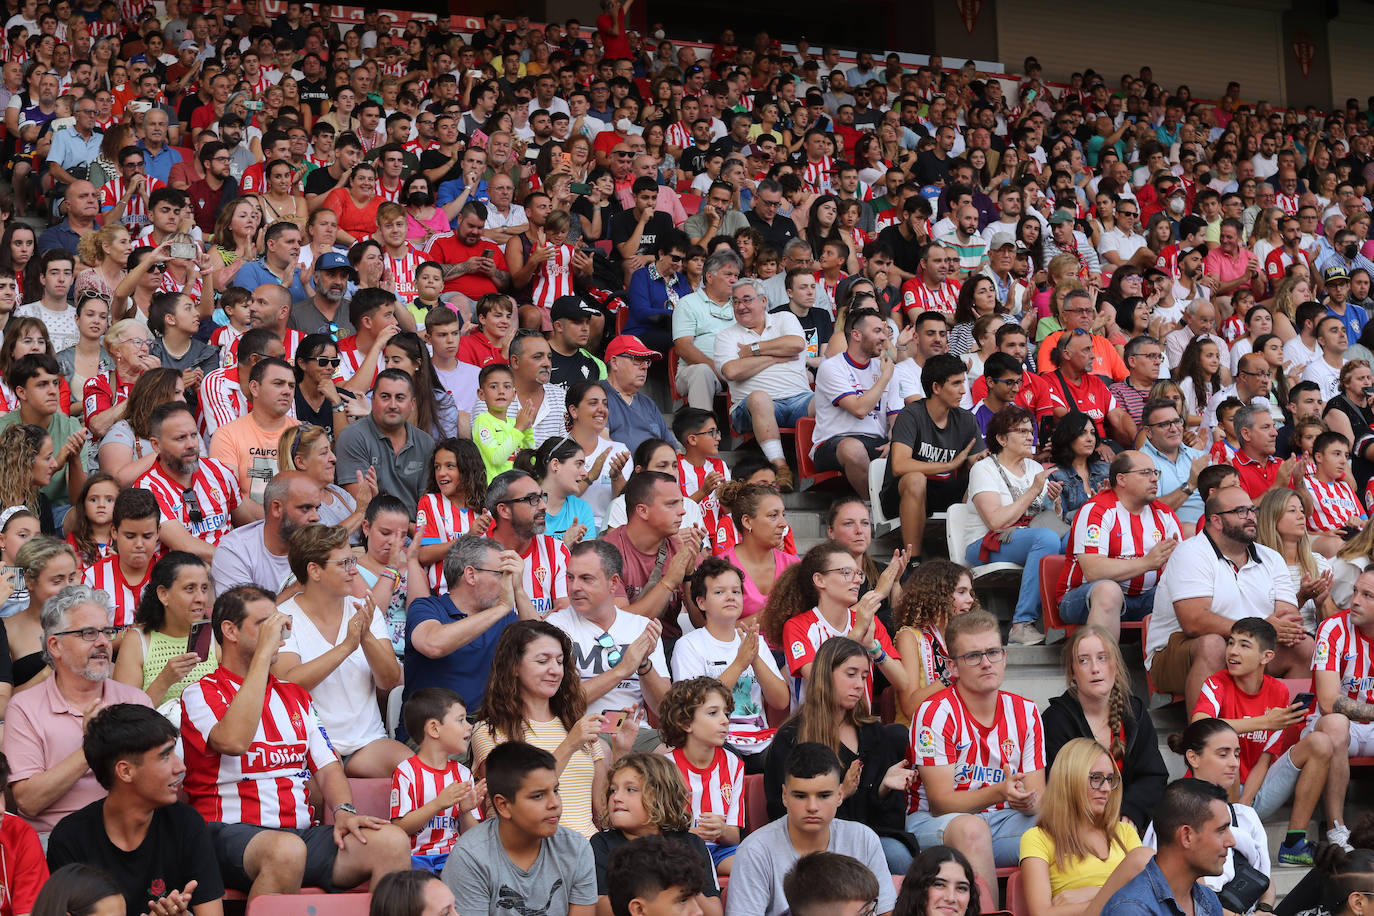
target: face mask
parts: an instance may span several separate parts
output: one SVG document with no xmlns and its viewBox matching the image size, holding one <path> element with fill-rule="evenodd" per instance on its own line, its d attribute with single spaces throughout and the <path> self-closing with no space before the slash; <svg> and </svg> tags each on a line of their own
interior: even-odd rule
<svg viewBox="0 0 1374 916">
<path fill-rule="evenodd" d="M 1344 246 L 1343 251 L 1344 256 L 1348 259 L 1353 259 L 1359 254 L 1359 246 L 1353 242 Z"/>
<path fill-rule="evenodd" d="M 432 205 L 435 199 L 433 194 L 425 191 L 414 191 L 407 197 L 407 205 L 414 207 L 426 207 Z"/>
<path fill-rule="evenodd" d="M 1179 215 L 1183 213 L 1185 204 L 1183 200 L 1179 198 L 1171 198 L 1168 203 L 1169 212 L 1175 215 Z"/>
</svg>

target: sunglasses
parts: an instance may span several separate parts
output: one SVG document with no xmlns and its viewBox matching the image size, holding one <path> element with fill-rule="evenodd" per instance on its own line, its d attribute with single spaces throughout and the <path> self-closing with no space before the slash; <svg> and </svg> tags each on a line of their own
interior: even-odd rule
<svg viewBox="0 0 1374 916">
<path fill-rule="evenodd" d="M 183 502 L 188 511 L 188 515 L 190 522 L 194 525 L 198 525 L 202 523 L 205 517 L 198 500 L 197 496 L 192 489 L 188 488 L 182 492 Z"/>
<path fill-rule="evenodd" d="M 340 357 L 328 357 L 318 356 L 303 358 L 313 361 L 322 368 L 328 368 L 333 369 L 338 367 L 341 363 Z"/>
<path fill-rule="evenodd" d="M 609 649 L 606 660 L 608 665 L 613 668 L 619 663 L 623 656 L 622 652 L 618 647 L 612 635 L 608 633 L 603 633 L 597 638 L 596 643 L 600 648 Z"/>
</svg>

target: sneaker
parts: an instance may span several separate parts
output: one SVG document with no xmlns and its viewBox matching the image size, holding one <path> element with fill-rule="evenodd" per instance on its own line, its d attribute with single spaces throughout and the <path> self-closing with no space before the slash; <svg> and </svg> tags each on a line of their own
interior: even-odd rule
<svg viewBox="0 0 1374 916">
<path fill-rule="evenodd" d="M 1296 866 L 1311 867 L 1314 863 L 1314 855 L 1315 849 L 1312 843 L 1304 837 L 1291 846 L 1284 844 L 1279 847 L 1278 854 L 1278 864 L 1285 866 Z"/>
<path fill-rule="evenodd" d="M 1012 625 L 1009 632 L 1008 642 L 1013 645 L 1031 646 L 1043 644 L 1045 637 L 1032 623 L 1018 623 Z"/>
<path fill-rule="evenodd" d="M 784 493 L 789 493 L 793 491 L 795 484 L 795 479 L 791 469 L 785 462 L 774 466 L 776 481 L 779 490 Z"/>
<path fill-rule="evenodd" d="M 1344 824 L 1338 823 L 1326 830 L 1326 839 L 1329 843 L 1343 847 L 1348 852 L 1352 852 L 1353 848 L 1349 842 L 1350 836 L 1350 829 Z"/>
</svg>

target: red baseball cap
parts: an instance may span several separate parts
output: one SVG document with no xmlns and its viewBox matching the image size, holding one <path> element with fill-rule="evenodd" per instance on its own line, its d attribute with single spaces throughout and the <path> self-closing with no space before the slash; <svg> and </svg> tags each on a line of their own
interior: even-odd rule
<svg viewBox="0 0 1374 916">
<path fill-rule="evenodd" d="M 626 355 L 634 357 L 657 359 L 661 358 L 662 354 L 647 347 L 638 337 L 631 335 L 620 335 L 613 339 L 606 349 L 605 358 L 608 360 L 616 356 Z"/>
</svg>

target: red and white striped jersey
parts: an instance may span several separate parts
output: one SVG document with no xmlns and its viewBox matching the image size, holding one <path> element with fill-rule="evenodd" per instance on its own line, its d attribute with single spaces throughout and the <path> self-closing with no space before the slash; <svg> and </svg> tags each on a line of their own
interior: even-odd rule
<svg viewBox="0 0 1374 916">
<path fill-rule="evenodd" d="M 375 195 L 385 201 L 390 202 L 399 203 L 403 185 L 399 179 L 393 187 L 388 188 L 383 180 L 379 177 L 376 183 L 376 190 Z"/>
<path fill-rule="evenodd" d="M 961 285 L 959 281 L 947 278 L 934 290 L 929 289 L 920 277 L 905 281 L 902 287 L 902 307 L 910 320 L 927 310 L 932 310 L 945 314 L 953 314 L 956 309 Z"/>
<path fill-rule="evenodd" d="M 1298 214 L 1300 198 L 1298 194 L 1287 195 L 1276 191 L 1275 198 L 1275 205 L 1284 211 L 1287 216 L 1295 216 Z"/>
<path fill-rule="evenodd" d="M 801 678 L 803 668 L 813 661 L 822 644 L 830 638 L 846 636 L 854 626 L 856 614 L 852 607 L 847 610 L 847 619 L 842 629 L 835 629 L 817 608 L 795 616 L 786 621 L 783 630 L 783 644 L 789 671 L 794 678 Z M 900 660 L 900 656 L 892 642 L 884 625 L 880 620 L 874 619 L 874 635 L 884 650 L 891 658 Z M 872 685 L 871 679 L 865 684 L 868 703 L 872 707 Z M 870 671 L 873 664 L 870 660 Z"/>
<path fill-rule="evenodd" d="M 1176 243 L 1172 243 L 1161 250 L 1156 260 L 1156 268 L 1165 273 L 1173 280 L 1177 280 L 1179 275 L 1177 264 L 1178 255 L 1180 246 Z"/>
<path fill-rule="evenodd" d="M 456 761 L 451 761 L 445 770 L 437 770 L 427 765 L 416 755 L 400 763 L 393 773 L 389 817 L 393 820 L 425 806 L 450 785 L 456 783 L 470 783 L 474 780 L 469 769 Z M 436 855 L 450 853 L 460 834 L 461 812 L 457 805 L 436 815 L 416 834 L 411 838 L 413 855 Z M 472 811 L 473 818 L 481 820 L 481 812 L 479 808 Z"/>
<path fill-rule="evenodd" d="M 251 80 L 245 75 L 242 80 L 249 83 L 248 90 L 253 98 L 261 98 L 262 95 L 271 84 L 267 77 L 266 71 L 260 69 L 256 80 Z"/>
<path fill-rule="evenodd" d="M 239 418 L 247 413 L 249 407 L 247 395 L 242 391 L 238 382 L 236 364 L 210 371 L 201 381 L 199 396 L 201 411 L 199 426 L 202 436 L 208 440 L 219 427 Z M 231 342 L 237 344 L 237 339 Z"/>
<path fill-rule="evenodd" d="M 189 490 L 194 493 L 199 508 L 200 522 L 192 521 L 193 510 L 184 496 L 186 490 L 169 475 L 159 459 L 135 484 L 136 488 L 150 490 L 158 502 L 162 521 L 178 521 L 194 536 L 215 547 L 231 527 L 230 514 L 244 499 L 233 469 L 217 460 L 202 456 L 194 474 Z"/>
<path fill-rule="evenodd" d="M 88 28 L 92 38 L 107 37 L 116 37 L 119 33 L 121 22 L 117 21 L 112 22 L 101 19 L 89 24 Z M 17 46 L 12 53 L 11 59 L 27 59 L 27 54 L 23 49 Z M 16 53 L 22 55 L 16 58 L 12 55 Z"/>
<path fill-rule="evenodd" d="M 357 346 L 356 335 L 340 339 L 337 344 L 338 355 L 341 361 L 338 373 L 335 377 L 336 383 L 346 382 L 356 375 L 366 359 L 366 354 Z M 374 370 L 374 378 L 381 368 L 381 361 L 379 357 L 378 365 Z"/>
<path fill-rule="evenodd" d="M 1222 323 L 1219 331 L 1224 340 L 1229 344 L 1233 344 L 1236 340 L 1245 335 L 1244 321 L 1239 315 L 1234 314 Z"/>
<path fill-rule="evenodd" d="M 541 620 L 557 609 L 557 603 L 568 599 L 567 569 L 571 556 L 563 542 L 546 535 L 536 535 L 526 551 L 520 556 L 527 561 L 523 574 L 523 586 Z"/>
<path fill-rule="evenodd" d="M 117 373 L 113 370 L 87 379 L 83 388 L 83 399 L 84 415 L 88 423 L 92 417 L 109 409 L 127 400 L 133 383 L 116 377 Z"/>
<path fill-rule="evenodd" d="M 833 180 L 834 158 L 826 156 L 817 162 L 805 161 L 800 177 L 804 185 L 813 192 L 818 194 L 829 193 L 833 190 Z"/>
<path fill-rule="evenodd" d="M 174 277 L 170 270 L 163 272 L 163 277 L 159 285 L 159 292 L 185 292 L 193 299 L 198 301 L 202 295 L 202 280 L 198 275 L 194 284 L 190 289 L 186 289 L 185 284 Z"/>
<path fill-rule="evenodd" d="M 394 257 L 388 252 L 384 255 L 386 268 L 394 280 L 396 297 L 402 303 L 409 303 L 415 300 L 418 293 L 415 283 L 415 274 L 420 264 L 429 259 L 412 245 L 407 244 L 404 254 L 399 257 Z"/>
<path fill-rule="evenodd" d="M 681 149 L 685 149 L 694 143 L 689 126 L 677 121 L 669 125 L 665 133 L 665 144 Z"/>
<path fill-rule="evenodd" d="M 210 343 L 220 348 L 221 358 L 221 366 L 226 367 L 234 365 L 236 361 L 236 351 L 239 338 L 247 331 L 237 329 L 230 325 L 224 325 L 216 328 L 211 334 Z"/>
<path fill-rule="evenodd" d="M 424 152 L 438 148 L 438 141 L 432 141 L 426 143 L 418 139 L 414 139 L 403 144 L 403 150 L 411 153 L 418 157 Z"/>
<path fill-rule="evenodd" d="M 1087 579 L 1077 557 L 1081 554 L 1093 554 L 1115 559 L 1133 559 L 1145 556 L 1154 545 L 1171 537 L 1183 539 L 1180 522 L 1173 510 L 1159 500 L 1154 501 L 1138 515 L 1123 507 L 1115 490 L 1107 489 L 1090 499 L 1075 514 L 1066 551 L 1068 562 L 1061 577 L 1055 601 L 1059 601 L 1068 590 L 1083 584 Z M 1157 585 L 1160 571 L 1148 570 L 1121 585 L 1126 595 L 1140 595 Z"/>
<path fill-rule="evenodd" d="M 1323 482 L 1313 473 L 1304 476 L 1304 484 L 1312 498 L 1312 507 L 1308 514 L 1307 521 L 1308 530 L 1314 532 L 1331 532 L 1355 520 L 1361 528 L 1366 514 L 1352 485 L 1346 480 Z"/>
<path fill-rule="evenodd" d="M 405 75 L 407 71 L 407 62 L 399 59 L 396 63 L 382 64 L 381 70 L 387 75 L 399 78 Z"/>
<path fill-rule="evenodd" d="M 269 676 L 261 717 L 247 751 L 241 756 L 222 755 L 210 748 L 208 737 L 213 726 L 223 719 L 244 681 L 221 666 L 184 690 L 181 699 L 181 732 L 186 770 L 184 785 L 192 804 L 207 822 L 242 823 L 271 828 L 304 828 L 312 825 L 306 790 L 307 778 L 339 760 L 317 716 L 308 692 L 298 685 Z"/>
<path fill-rule="evenodd" d="M 475 510 L 456 507 L 449 498 L 440 493 L 427 493 L 420 498 L 416 516 L 416 535 L 421 538 L 421 544 L 428 545 L 450 542 L 470 530 L 479 513 Z M 443 578 L 443 564 L 441 560 L 428 569 L 428 580 L 433 595 L 446 594 L 448 587 Z"/>
<path fill-rule="evenodd" d="M 110 626 L 123 627 L 131 625 L 141 594 L 151 575 L 152 563 L 145 569 L 143 579 L 133 584 L 127 581 L 120 567 L 117 555 L 111 555 L 84 570 L 83 582 L 86 586 L 105 591 L 111 598 L 114 606 Z"/>
<path fill-rule="evenodd" d="M 127 23 L 135 23 L 144 10 L 153 5 L 151 0 L 119 0 L 119 8 L 122 22 Z"/>
<path fill-rule="evenodd" d="M 698 467 L 691 464 L 684 455 L 678 457 L 677 475 L 683 496 L 689 499 L 702 487 L 707 476 L 713 471 L 721 474 L 726 481 L 730 480 L 730 473 L 722 459 L 709 457 L 702 466 Z M 714 491 L 699 503 L 707 530 L 715 533 L 718 529 L 720 514 L 720 503 Z"/>
<path fill-rule="evenodd" d="M 147 211 L 147 199 L 155 191 L 166 186 L 163 182 L 151 176 L 144 175 L 145 184 L 142 192 L 134 195 L 127 201 L 124 213 L 119 222 L 135 234 L 150 223 Z M 101 206 L 102 212 L 112 211 L 124 194 L 126 183 L 122 176 L 117 176 L 106 181 L 101 188 Z"/>
<path fill-rule="evenodd" d="M 1360 703 L 1374 703 L 1374 643 L 1350 621 L 1350 612 L 1347 610 L 1326 619 L 1319 625 L 1312 663 L 1313 672 L 1329 671 L 1339 674 L 1342 694 Z"/>
<path fill-rule="evenodd" d="M 954 791 L 973 791 L 1001 783 L 1018 775 L 1042 770 L 1046 767 L 1044 734 L 1040 715 L 1034 703 L 1015 694 L 999 690 L 996 700 L 996 716 L 988 726 L 977 720 L 964 704 L 956 685 L 941 691 L 922 703 L 913 719 L 909 754 L 918 771 L 908 798 L 908 813 L 930 810 L 920 771 L 922 767 L 954 767 Z M 1005 800 L 985 810 L 998 810 L 1008 807 Z"/>
<path fill-rule="evenodd" d="M 723 814 L 727 826 L 743 828 L 744 796 L 744 766 L 739 758 L 722 747 L 718 747 L 710 764 L 702 769 L 693 766 L 682 748 L 672 750 L 670 756 L 682 775 L 692 797 L 693 825 L 697 824 L 703 814 Z"/>
<path fill-rule="evenodd" d="M 532 295 L 532 304 L 543 309 L 551 309 L 553 302 L 561 297 L 574 294 L 571 267 L 574 250 L 571 245 L 565 244 L 554 246 L 546 244 L 553 254 L 539 266 L 535 279 Z"/>
<path fill-rule="evenodd" d="M 1296 258 L 1282 247 L 1278 247 L 1269 252 L 1265 259 L 1264 266 L 1264 272 L 1271 291 L 1284 279 L 1288 268 L 1295 264 Z M 1305 250 L 1299 248 L 1299 253 L 1306 261 L 1309 271 L 1315 270 L 1312 258 Z"/>
</svg>

